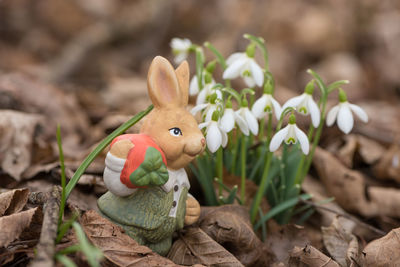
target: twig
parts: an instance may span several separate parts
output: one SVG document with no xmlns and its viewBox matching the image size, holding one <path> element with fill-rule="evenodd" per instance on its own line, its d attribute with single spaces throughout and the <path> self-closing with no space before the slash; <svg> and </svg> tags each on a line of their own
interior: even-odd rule
<svg viewBox="0 0 400 267">
<path fill-rule="evenodd" d="M 368 224 L 361 221 L 357 218 L 356 217 L 349 214 L 342 213 L 324 206 L 313 202 L 312 201 L 300 199 L 300 202 L 314 207 L 318 209 L 324 210 L 335 214 L 338 216 L 340 216 L 353 221 L 361 226 L 362 226 L 374 232 L 379 235 L 383 236 L 387 234 L 387 233 L 373 226 Z"/>
<path fill-rule="evenodd" d="M 61 194 L 61 190 L 59 186 L 54 186 L 50 196 L 44 207 L 44 216 L 42 228 L 40 237 L 39 242 L 37 246 L 37 254 L 35 258 L 30 265 L 32 267 L 50 267 L 54 266 L 55 241 L 57 233 L 60 200 Z"/>
</svg>

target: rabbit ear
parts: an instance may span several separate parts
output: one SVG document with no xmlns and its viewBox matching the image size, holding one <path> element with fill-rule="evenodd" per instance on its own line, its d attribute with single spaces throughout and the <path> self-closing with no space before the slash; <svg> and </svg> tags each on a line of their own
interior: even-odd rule
<svg viewBox="0 0 400 267">
<path fill-rule="evenodd" d="M 176 74 L 174 69 L 167 59 L 160 56 L 156 56 L 153 60 L 149 69 L 147 80 L 149 96 L 150 96 L 151 100 L 155 107 L 181 106 L 181 98 L 178 81 Z"/>
<path fill-rule="evenodd" d="M 185 61 L 181 63 L 177 69 L 175 71 L 178 81 L 181 94 L 181 102 L 182 106 L 187 106 L 189 99 L 189 66 L 187 61 L 185 59 Z"/>
</svg>

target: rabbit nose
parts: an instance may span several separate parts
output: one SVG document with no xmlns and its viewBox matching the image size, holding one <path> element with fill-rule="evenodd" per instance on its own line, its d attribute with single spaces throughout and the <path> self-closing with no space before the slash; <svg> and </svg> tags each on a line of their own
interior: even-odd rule
<svg viewBox="0 0 400 267">
<path fill-rule="evenodd" d="M 206 141 L 205 138 L 202 138 L 201 141 L 202 146 L 205 146 Z"/>
</svg>

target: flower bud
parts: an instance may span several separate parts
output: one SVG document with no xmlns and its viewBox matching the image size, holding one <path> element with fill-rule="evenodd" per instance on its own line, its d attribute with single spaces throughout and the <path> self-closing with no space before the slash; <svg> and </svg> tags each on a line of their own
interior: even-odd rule
<svg viewBox="0 0 400 267">
<path fill-rule="evenodd" d="M 268 94 L 272 95 L 273 91 L 273 89 L 272 84 L 270 80 L 268 80 L 264 85 L 263 92 L 264 94 Z"/>
<path fill-rule="evenodd" d="M 212 73 L 214 72 L 216 65 L 216 60 L 212 60 L 214 61 L 209 62 L 206 67 L 207 68 L 205 68 L 207 72 Z"/>
<path fill-rule="evenodd" d="M 204 80 L 205 84 L 208 84 L 212 82 L 212 76 L 209 72 L 205 72 L 204 76 Z"/>
</svg>

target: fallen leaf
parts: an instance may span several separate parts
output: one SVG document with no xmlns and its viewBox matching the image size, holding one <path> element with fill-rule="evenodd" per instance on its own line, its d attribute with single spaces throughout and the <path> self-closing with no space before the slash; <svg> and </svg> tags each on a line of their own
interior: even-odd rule
<svg viewBox="0 0 400 267">
<path fill-rule="evenodd" d="M 329 267 L 339 267 L 339 264 L 321 252 L 315 248 L 309 245 L 304 246 L 306 247 L 297 247 L 297 246 L 292 250 L 290 252 L 290 257 L 289 266 L 305 266 L 300 264 L 303 263 L 310 267 L 322 267 L 320 266 Z"/>
<path fill-rule="evenodd" d="M 267 237 L 265 244 L 272 250 L 276 257 L 278 262 L 287 262 L 289 259 L 289 252 L 295 247 L 303 247 L 310 243 L 308 238 L 307 233 L 303 227 L 298 225 L 290 224 L 282 226 L 278 226 L 277 231 L 272 231 Z"/>
<path fill-rule="evenodd" d="M 167 257 L 176 263 L 184 265 L 202 264 L 208 266 L 243 266 L 242 263 L 223 247 L 215 241 L 202 230 L 196 227 L 188 227 L 183 230 L 184 232 L 177 241 L 175 241 L 168 254 Z"/>
<path fill-rule="evenodd" d="M 374 167 L 374 173 L 378 178 L 383 179 L 390 179 L 400 183 L 400 149 L 398 144 L 394 143 L 384 154 L 382 158 L 379 161 Z"/>
<path fill-rule="evenodd" d="M 104 256 L 107 260 L 106 266 L 171 266 L 178 266 L 168 259 L 161 256 L 154 252 L 148 247 L 140 245 L 134 240 L 122 232 L 124 231 L 119 227 L 103 217 L 95 211 L 92 210 L 85 213 L 81 219 L 81 223 L 86 234 L 91 242 L 97 247 L 103 251 Z"/>
<path fill-rule="evenodd" d="M 400 228 L 396 228 L 391 231 L 383 237 L 375 240 L 369 243 L 364 249 L 362 253 L 362 266 L 380 267 L 381 266 L 400 266 Z"/>
<path fill-rule="evenodd" d="M 245 207 L 237 205 L 225 205 L 218 207 L 212 207 L 212 210 L 208 211 L 200 220 L 200 228 L 214 240 L 223 246 L 239 260 L 244 266 L 268 266 L 272 261 L 273 256 L 271 251 L 261 241 L 255 234 L 249 219 L 249 212 Z"/>
<path fill-rule="evenodd" d="M 355 236 L 348 232 L 347 233 L 336 218 L 329 227 L 321 227 L 323 239 L 324 244 L 329 253 L 333 258 L 339 265 L 344 267 L 349 266 L 358 266 L 359 248 L 357 239 Z"/>
<path fill-rule="evenodd" d="M 44 125 L 44 117 L 39 115 L 25 113 L 9 110 L 0 110 L 0 158 L 1 168 L 16 180 L 20 180 L 23 173 L 32 163 L 32 152 L 34 144 L 34 139 L 36 128 Z"/>
<path fill-rule="evenodd" d="M 29 189 L 25 188 L 23 189 L 16 189 L 0 194 L 0 216 L 13 214 L 18 212 L 22 210 L 26 203 L 27 203 L 29 195 Z"/>
<path fill-rule="evenodd" d="M 32 219 L 36 213 L 41 209 L 38 208 L 33 208 L 28 210 L 17 213 L 11 215 L 0 217 L 0 247 L 4 247 L 13 241 L 18 238 L 25 229 L 30 226 Z"/>
<path fill-rule="evenodd" d="M 317 147 L 313 162 L 322 181 L 330 194 L 335 197 L 338 204 L 346 210 L 352 212 L 356 212 L 366 217 L 381 216 L 390 216 L 400 218 L 400 207 L 398 204 L 400 201 L 400 190 L 392 188 L 388 188 L 373 186 L 367 187 L 364 176 L 360 172 L 348 169 L 335 157 L 330 153 Z"/>
</svg>

